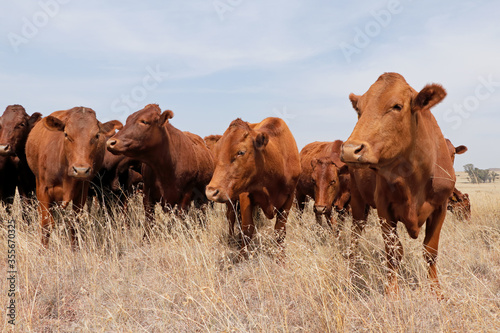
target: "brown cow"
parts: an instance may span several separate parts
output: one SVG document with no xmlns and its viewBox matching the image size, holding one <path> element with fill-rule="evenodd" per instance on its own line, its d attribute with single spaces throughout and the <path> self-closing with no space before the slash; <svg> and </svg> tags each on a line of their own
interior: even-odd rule
<svg viewBox="0 0 500 333">
<path fill-rule="evenodd" d="M 246 246 L 253 235 L 255 228 L 252 215 L 254 207 L 260 206 L 267 218 L 272 219 L 277 212 L 275 227 L 275 233 L 278 244 L 282 245 L 286 232 L 286 223 L 289 211 L 293 203 L 295 189 L 300 173 L 300 159 L 295 140 L 287 125 L 281 118 L 266 118 L 261 123 L 250 124 L 238 118 L 232 122 L 221 138 L 217 145 L 217 162 L 213 177 L 206 189 L 206 194 L 209 199 L 217 202 L 240 201 L 242 238 L 241 246 L 244 254 L 246 253 Z"/>
<path fill-rule="evenodd" d="M 376 171 L 376 185 L 374 198 L 379 216 L 382 220 L 382 230 L 388 259 L 389 277 L 388 291 L 398 291 L 397 273 L 403 250 L 397 234 L 397 221 L 403 222 L 410 236 L 416 240 L 425 222 L 424 256 L 429 265 L 429 275 L 435 291 L 440 295 L 440 290 L 436 268 L 440 230 L 445 218 L 447 201 L 453 190 L 455 183 L 455 175 L 451 158 L 444 137 L 430 109 L 441 101 L 447 95 L 442 86 L 437 84 L 426 85 L 419 93 L 410 87 L 401 75 L 394 73 L 385 73 L 361 96 L 350 94 L 349 98 L 358 114 L 358 121 L 349 139 L 344 143 L 342 151 L 342 160 L 352 167 L 368 167 Z"/>
<path fill-rule="evenodd" d="M 469 197 L 467 193 L 463 194 L 455 187 L 454 190 L 448 201 L 447 209 L 454 214 L 457 218 L 461 219 L 470 220 L 471 216 L 471 205 Z M 456 154 L 461 154 L 465 153 L 468 149 L 466 146 L 462 145 L 455 147 L 449 139 L 445 139 L 447 144 L 447 146 L 453 162 L 454 162 Z"/>
<path fill-rule="evenodd" d="M 127 197 L 133 194 L 140 182 L 142 182 L 141 167 L 142 163 L 138 161 L 122 155 L 116 155 L 106 150 L 101 168 L 90 184 L 89 199 L 96 197 L 99 203 L 104 205 L 106 209 L 110 209 L 113 204 L 117 203 L 121 206 L 126 206 Z M 116 129 L 120 130 L 124 127 L 120 122 L 116 120 Z M 112 135 L 106 138 L 107 140 L 116 133 L 112 132 Z"/>
<path fill-rule="evenodd" d="M 74 212 L 79 213 L 84 206 L 88 192 L 89 182 L 100 168 L 104 157 L 105 149 L 106 135 L 115 130 L 116 123 L 113 121 L 102 124 L 96 119 L 96 114 L 92 109 L 83 107 L 76 107 L 68 110 L 54 112 L 35 125 L 28 138 L 26 146 L 27 161 L 36 178 L 36 193 L 39 204 L 39 212 L 41 216 L 42 244 L 47 248 L 54 219 L 49 209 L 59 203 L 64 209 L 72 200 Z M 70 221 L 69 226 L 72 248 L 77 248 L 77 242 L 74 223 Z"/>
<path fill-rule="evenodd" d="M 213 173 L 214 165 L 212 155 L 202 138 L 189 132 L 183 132 L 174 127 L 169 121 L 173 116 L 173 112 L 169 110 L 162 112 L 158 105 L 150 104 L 129 116 L 124 127 L 107 142 L 108 150 L 115 154 L 121 154 L 143 162 L 142 172 L 144 180 L 144 202 L 148 224 L 146 231 L 148 233 L 156 202 L 161 202 L 165 208 L 173 208 L 177 205 L 182 211 L 186 210 L 194 199 L 197 204 L 207 202 L 205 195 L 205 187 L 209 182 Z"/>
<path fill-rule="evenodd" d="M 307 195 L 315 200 L 314 209 L 316 217 L 317 223 L 321 224 L 322 216 L 325 216 L 330 227 L 335 228 L 337 233 L 336 222 L 333 212 L 333 207 L 340 215 L 347 210 L 350 199 L 349 178 L 348 168 L 340 159 L 342 140 L 337 140 L 333 142 L 314 142 L 307 145 L 300 151 L 301 169 L 301 174 L 297 185 L 296 196 L 300 211 L 303 210 Z"/>
<path fill-rule="evenodd" d="M 41 118 L 41 114 L 36 112 L 29 116 L 21 105 L 9 105 L 0 118 L 0 199 L 8 204 L 12 204 L 15 193 L 16 186 L 18 187 L 19 193 L 22 198 L 29 198 L 35 190 L 35 178 L 27 163 L 25 149 L 26 141 L 30 132 L 33 127 Z"/>
<path fill-rule="evenodd" d="M 471 218 L 471 204 L 470 199 L 468 194 L 460 192 L 456 187 L 454 190 L 448 201 L 447 209 L 455 215 L 459 219 L 463 219 L 469 221 Z"/>
</svg>

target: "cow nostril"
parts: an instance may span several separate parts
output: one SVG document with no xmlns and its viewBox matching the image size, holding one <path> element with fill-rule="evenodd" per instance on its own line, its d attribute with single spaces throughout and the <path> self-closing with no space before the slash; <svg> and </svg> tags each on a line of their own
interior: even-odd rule
<svg viewBox="0 0 500 333">
<path fill-rule="evenodd" d="M 115 146 L 117 142 L 116 140 L 109 140 L 108 142 L 108 146 L 111 147 Z"/>
<path fill-rule="evenodd" d="M 362 144 L 357 147 L 356 148 L 354 151 L 355 155 L 356 154 L 362 153 L 360 152 L 366 147 L 364 146 L 366 145 Z"/>
</svg>

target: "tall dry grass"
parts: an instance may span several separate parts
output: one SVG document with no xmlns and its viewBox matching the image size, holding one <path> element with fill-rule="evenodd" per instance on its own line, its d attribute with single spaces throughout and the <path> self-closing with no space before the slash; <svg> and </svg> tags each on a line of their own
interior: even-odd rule
<svg viewBox="0 0 500 333">
<path fill-rule="evenodd" d="M 128 213 L 116 208 L 111 216 L 94 206 L 79 228 L 81 249 L 72 253 L 64 224 L 60 222 L 52 233 L 49 250 L 42 249 L 39 238 L 35 206 L 27 206 L 29 221 L 22 221 L 20 204 L 17 199 L 11 216 L 17 221 L 17 318 L 15 328 L 7 323 L 5 309 L 8 301 L 6 278 L 0 280 L 1 331 L 38 332 L 332 332 L 500 332 L 500 191 L 484 194 L 480 191 L 471 192 L 474 216 L 470 222 L 459 221 L 450 215 L 445 222 L 440 243 L 439 274 L 446 300 L 438 301 L 431 292 L 426 275 L 426 267 L 422 255 L 422 235 L 416 240 L 411 240 L 402 226 L 399 231 L 405 250 L 401 271 L 399 298 L 384 295 L 385 271 L 383 243 L 379 227 L 373 213 L 361 241 L 358 259 L 353 268 L 344 257 L 348 245 L 350 220 L 343 226 L 340 241 L 324 228 L 317 226 L 310 206 L 302 216 L 293 210 L 288 223 L 285 264 L 277 264 L 275 258 L 276 247 L 272 239 L 273 223 L 258 215 L 258 232 L 252 245 L 252 254 L 249 260 L 237 261 L 236 246 L 230 244 L 223 208 L 218 206 L 205 212 L 193 212 L 182 218 L 157 211 L 156 226 L 149 244 L 142 242 L 143 228 L 143 211 L 138 196 L 130 202 Z M 0 277 L 7 270 L 6 221 L 12 217 L 1 207 L 0 250 Z"/>
</svg>

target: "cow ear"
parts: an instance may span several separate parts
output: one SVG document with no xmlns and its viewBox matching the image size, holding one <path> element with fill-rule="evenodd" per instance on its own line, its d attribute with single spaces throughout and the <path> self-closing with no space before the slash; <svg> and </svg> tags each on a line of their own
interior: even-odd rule
<svg viewBox="0 0 500 333">
<path fill-rule="evenodd" d="M 159 121 L 158 119 L 159 126 L 163 126 L 164 123 L 168 121 L 168 119 L 170 119 L 174 117 L 174 115 L 173 111 L 169 110 L 165 110 L 160 116 Z"/>
<path fill-rule="evenodd" d="M 269 140 L 269 138 L 268 134 L 264 133 L 258 133 L 254 141 L 255 148 L 259 150 L 262 150 L 267 144 Z"/>
<path fill-rule="evenodd" d="M 123 124 L 120 121 L 116 120 L 112 120 L 103 124 L 99 123 L 100 131 L 102 133 L 107 137 L 110 137 L 114 135 L 116 130 L 120 130 L 123 128 Z"/>
<path fill-rule="evenodd" d="M 467 152 L 468 148 L 466 146 L 462 145 L 461 145 L 457 147 L 455 147 L 455 153 L 458 154 L 462 154 L 466 152 Z"/>
<path fill-rule="evenodd" d="M 352 93 L 349 96 L 349 98 L 351 102 L 354 109 L 357 110 L 357 106 L 360 96 L 356 95 Z"/>
<path fill-rule="evenodd" d="M 437 84 L 428 84 L 420 91 L 414 99 L 412 103 L 412 112 L 423 110 L 421 109 L 429 109 L 442 101 L 446 96 L 446 91 L 441 85 Z"/>
<path fill-rule="evenodd" d="M 42 118 L 42 114 L 36 112 L 32 114 L 28 120 L 28 126 L 29 128 L 33 128 L 34 125 Z"/>
<path fill-rule="evenodd" d="M 49 130 L 54 131 L 64 131 L 65 127 L 65 123 L 61 120 L 55 117 L 51 116 L 47 116 L 45 119 L 45 125 Z"/>
</svg>

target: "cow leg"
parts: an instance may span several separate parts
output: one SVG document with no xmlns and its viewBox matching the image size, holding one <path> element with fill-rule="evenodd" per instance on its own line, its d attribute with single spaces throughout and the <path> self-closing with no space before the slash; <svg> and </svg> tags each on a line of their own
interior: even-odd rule
<svg viewBox="0 0 500 333">
<path fill-rule="evenodd" d="M 44 248 L 48 248 L 49 240 L 51 231 L 54 225 L 54 219 L 50 211 L 51 205 L 51 200 L 48 194 L 47 195 L 44 191 L 38 190 L 40 188 L 37 186 L 38 210 L 40 217 L 40 230 L 42 235 L 41 242 Z"/>
<path fill-rule="evenodd" d="M 352 211 L 353 217 L 351 233 L 351 239 L 348 251 L 348 256 L 351 262 L 354 260 L 357 253 L 358 246 L 359 240 L 366 224 L 369 210 L 369 206 L 365 204 L 362 200 L 354 200 L 351 202 L 352 206 Z"/>
<path fill-rule="evenodd" d="M 249 194 L 239 195 L 240 202 L 241 222 L 241 238 L 240 253 L 244 258 L 248 257 L 248 246 L 250 242 L 253 237 L 255 231 L 255 227 L 253 219 L 253 205 Z"/>
<path fill-rule="evenodd" d="M 382 234 L 385 245 L 385 249 L 387 257 L 388 275 L 388 284 L 386 288 L 386 293 L 389 294 L 393 293 L 397 295 L 399 291 L 397 279 L 399 269 L 399 265 L 403 256 L 403 248 L 398 236 L 397 231 L 397 222 L 381 219 Z"/>
<path fill-rule="evenodd" d="M 326 219 L 329 226 L 332 230 L 334 234 L 334 237 L 338 239 L 340 234 L 339 225 L 332 208 L 326 211 Z"/>
<path fill-rule="evenodd" d="M 76 233 L 76 226 L 77 224 L 81 226 L 81 221 L 82 217 L 81 214 L 84 208 L 85 203 L 86 199 L 86 195 L 83 194 L 89 190 L 84 187 L 81 192 L 75 195 L 72 206 L 74 213 L 74 218 L 70 219 L 68 225 L 70 234 L 71 246 L 73 252 L 79 248 L 78 241 Z"/>
<path fill-rule="evenodd" d="M 296 196 L 297 204 L 298 208 L 302 214 L 304 212 L 305 206 L 306 195 L 297 191 Z"/>
<path fill-rule="evenodd" d="M 238 201 L 234 202 L 230 202 L 226 203 L 226 216 L 228 223 L 228 236 L 229 240 L 233 238 L 234 236 L 234 226 L 237 216 L 237 209 Z"/>
<path fill-rule="evenodd" d="M 276 216 L 276 220 L 274 232 L 275 233 L 276 241 L 279 247 L 278 262 L 283 262 L 285 257 L 284 246 L 284 242 L 286 234 L 286 223 L 288 218 L 289 212 L 293 204 L 294 197 L 292 193 L 285 202 L 283 206 L 279 209 Z"/>
<path fill-rule="evenodd" d="M 446 205 L 444 204 L 439 208 L 428 218 L 425 230 L 424 249 L 424 257 L 429 265 L 428 273 L 433 291 L 437 294 L 438 298 L 443 298 L 441 288 L 438 280 L 436 264 L 438 253 L 438 249 L 440 233 L 446 214 Z"/>
</svg>

